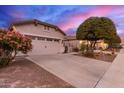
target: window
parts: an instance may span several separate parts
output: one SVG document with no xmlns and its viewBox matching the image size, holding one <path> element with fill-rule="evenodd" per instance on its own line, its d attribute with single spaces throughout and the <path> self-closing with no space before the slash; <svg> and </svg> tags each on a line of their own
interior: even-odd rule
<svg viewBox="0 0 124 93">
<path fill-rule="evenodd" d="M 47 28 L 47 26 L 44 26 L 45 31 Z"/>
<path fill-rule="evenodd" d="M 38 40 L 45 40 L 45 38 L 43 37 L 37 37 Z"/>
<path fill-rule="evenodd" d="M 49 30 L 49 27 L 48 26 L 44 26 L 44 30 Z"/>
<path fill-rule="evenodd" d="M 47 41 L 52 41 L 54 39 L 51 38 L 47 38 Z"/>
<path fill-rule="evenodd" d="M 55 27 L 55 31 L 58 31 L 57 27 L 56 29 Z"/>
<path fill-rule="evenodd" d="M 54 39 L 55 42 L 59 42 L 59 39 Z"/>
<path fill-rule="evenodd" d="M 36 22 L 35 20 L 34 25 L 37 26 L 38 24 L 37 20 Z"/>
</svg>

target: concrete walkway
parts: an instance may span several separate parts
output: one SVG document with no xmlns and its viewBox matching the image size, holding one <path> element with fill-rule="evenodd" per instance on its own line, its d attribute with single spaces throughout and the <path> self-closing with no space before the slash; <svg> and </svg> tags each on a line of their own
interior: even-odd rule
<svg viewBox="0 0 124 93">
<path fill-rule="evenodd" d="M 112 64 L 108 70 L 100 81 L 96 87 L 99 88 L 122 88 L 123 87 L 124 89 L 124 49 L 122 49 Z"/>
<path fill-rule="evenodd" d="M 58 54 L 54 55 L 47 55 L 31 56 L 27 58 L 29 59 L 35 63 L 39 65 L 45 69 L 50 72 L 67 82 L 76 87 L 80 87 L 79 88 L 83 87 L 90 88 L 95 87 L 98 82 L 102 77 L 110 65 L 111 63 L 101 61 L 87 58 L 73 55 L 69 54 Z"/>
</svg>

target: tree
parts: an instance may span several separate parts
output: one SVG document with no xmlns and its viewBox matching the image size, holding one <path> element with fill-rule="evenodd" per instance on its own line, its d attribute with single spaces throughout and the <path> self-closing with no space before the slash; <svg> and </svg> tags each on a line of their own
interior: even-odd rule
<svg viewBox="0 0 124 93">
<path fill-rule="evenodd" d="M 107 40 L 106 43 L 108 43 L 110 48 L 120 48 L 121 38 L 120 39 L 119 35 L 114 36 L 111 40 Z"/>
<path fill-rule="evenodd" d="M 4 66 L 5 65 L 9 64 L 9 62 L 10 62 L 14 59 L 16 55 L 19 51 L 26 54 L 26 53 L 32 49 L 31 39 L 23 35 L 16 31 L 9 31 L 1 30 L 0 33 L 0 65 Z"/>
<path fill-rule="evenodd" d="M 76 34 L 76 38 L 79 40 L 86 40 L 90 41 L 90 44 L 87 45 L 87 51 L 90 50 L 91 50 L 92 53 L 94 48 L 95 48 L 95 44 L 96 44 L 98 40 L 110 40 L 115 36 L 117 35 L 116 30 L 116 28 L 114 24 L 111 19 L 104 17 L 91 17 L 87 19 L 78 27 Z"/>
</svg>

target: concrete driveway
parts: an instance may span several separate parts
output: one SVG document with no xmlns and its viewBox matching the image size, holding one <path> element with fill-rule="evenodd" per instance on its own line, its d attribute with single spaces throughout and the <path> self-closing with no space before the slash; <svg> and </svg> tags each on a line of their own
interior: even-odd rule
<svg viewBox="0 0 124 93">
<path fill-rule="evenodd" d="M 96 86 L 98 82 L 102 77 L 110 65 L 111 63 L 101 61 L 88 58 L 77 56 L 69 54 L 58 54 L 54 55 L 42 55 L 32 56 L 26 57 L 30 60 L 39 65 L 45 69 L 50 72 L 67 82 L 76 87 L 80 88 L 82 87 L 91 88 Z"/>
</svg>

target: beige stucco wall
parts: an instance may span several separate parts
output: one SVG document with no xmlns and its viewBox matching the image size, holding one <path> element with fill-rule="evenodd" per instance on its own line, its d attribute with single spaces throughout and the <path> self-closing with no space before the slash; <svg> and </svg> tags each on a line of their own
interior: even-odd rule
<svg viewBox="0 0 124 93">
<path fill-rule="evenodd" d="M 35 26 L 34 24 L 29 24 L 25 25 L 15 26 L 16 30 L 25 35 L 30 35 L 44 37 L 53 38 L 60 39 L 60 42 L 51 41 L 43 40 L 38 40 L 37 37 L 34 41 L 33 39 L 32 42 L 33 47 L 32 51 L 27 54 L 33 55 L 37 55 L 48 54 L 53 54 L 60 53 L 64 52 L 64 47 L 62 42 L 61 42 L 64 38 L 64 36 L 61 32 L 57 31 L 53 28 L 50 28 L 49 26 L 49 30 L 44 30 L 44 26 L 43 25 L 39 25 Z"/>
<path fill-rule="evenodd" d="M 40 24 L 36 26 L 33 24 L 27 24 L 23 25 L 15 26 L 16 30 L 24 34 L 28 34 L 39 35 L 44 37 L 48 37 L 62 39 L 64 38 L 64 35 L 58 31 L 57 31 L 53 28 L 49 27 L 49 30 L 45 30 L 44 27 L 44 25 L 40 25 Z"/>
<path fill-rule="evenodd" d="M 98 49 L 102 48 L 104 50 L 108 48 L 108 44 L 106 42 L 105 44 L 103 40 L 102 40 L 96 44 L 96 49 Z"/>
<path fill-rule="evenodd" d="M 75 48 L 80 48 L 80 41 L 78 40 L 65 40 L 64 43 L 64 45 L 68 47 L 68 52 L 73 52 L 71 51 Z"/>
<path fill-rule="evenodd" d="M 65 42 L 65 46 L 68 46 L 68 52 L 72 52 L 73 48 L 79 48 L 80 50 L 82 42 L 84 44 L 91 43 L 85 40 L 79 40 L 73 39 L 75 40 L 66 40 Z M 103 50 L 107 48 L 108 46 L 109 45 L 103 42 L 105 41 L 101 40 L 97 43 L 96 44 L 96 49 L 98 49 L 102 48 Z"/>
</svg>

